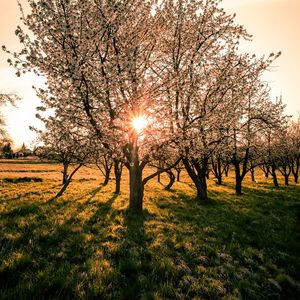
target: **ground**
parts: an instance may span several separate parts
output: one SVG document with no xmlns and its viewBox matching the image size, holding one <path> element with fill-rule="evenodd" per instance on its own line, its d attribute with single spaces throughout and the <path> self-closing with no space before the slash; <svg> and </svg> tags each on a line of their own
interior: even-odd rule
<svg viewBox="0 0 300 300">
<path fill-rule="evenodd" d="M 252 183 L 247 177 L 242 196 L 235 196 L 233 174 L 226 178 L 223 186 L 217 186 L 213 177 L 208 182 L 210 203 L 204 204 L 195 198 L 195 190 L 185 173 L 170 192 L 163 190 L 163 186 L 154 179 L 146 186 L 145 193 L 144 214 L 138 217 L 131 216 L 127 211 L 128 201 L 128 174 L 123 174 L 121 195 L 114 195 L 114 180 L 106 186 L 101 185 L 103 178 L 98 170 L 91 168 L 82 169 L 75 177 L 65 195 L 58 199 L 52 198 L 60 188 L 61 168 L 58 164 L 37 164 L 33 161 L 1 161 L 0 168 L 0 299 L 299 299 L 300 291 L 300 185 L 293 185 L 274 189 L 270 180 L 264 178 L 260 172 L 255 176 L 258 182 Z"/>
</svg>

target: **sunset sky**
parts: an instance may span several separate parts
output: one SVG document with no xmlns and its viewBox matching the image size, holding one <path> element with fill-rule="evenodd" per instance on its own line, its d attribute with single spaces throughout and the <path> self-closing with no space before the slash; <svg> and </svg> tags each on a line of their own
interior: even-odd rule
<svg viewBox="0 0 300 300">
<path fill-rule="evenodd" d="M 243 50 L 260 55 L 282 51 L 282 55 L 274 64 L 270 72 L 263 77 L 268 82 L 272 89 L 271 94 L 272 99 L 282 95 L 283 101 L 287 104 L 286 113 L 296 116 L 300 111 L 300 97 L 299 93 L 300 77 L 300 0 L 224 0 L 221 4 L 230 14 L 237 13 L 236 22 L 244 26 L 253 37 L 252 43 L 242 43 Z M 4 109 L 4 113 L 8 127 L 9 134 L 14 141 L 14 146 L 18 148 L 24 141 L 28 145 L 34 138 L 34 133 L 29 130 L 29 125 L 34 125 L 38 126 L 38 122 L 35 118 L 35 107 L 40 104 L 32 89 L 32 85 L 38 86 L 41 80 L 29 75 L 23 76 L 19 78 L 15 76 L 15 70 L 8 66 L 7 62 L 8 55 L 1 50 L 0 55 L 0 89 L 1 93 L 17 93 L 23 100 L 17 103 L 18 108 L 8 107 Z M 19 10 L 16 0 L 0 0 L 0 45 L 6 45 L 9 50 L 19 50 L 18 41 L 14 34 L 17 25 L 21 24 Z M 21 0 L 21 3 L 26 3 L 26 0 Z"/>
</svg>

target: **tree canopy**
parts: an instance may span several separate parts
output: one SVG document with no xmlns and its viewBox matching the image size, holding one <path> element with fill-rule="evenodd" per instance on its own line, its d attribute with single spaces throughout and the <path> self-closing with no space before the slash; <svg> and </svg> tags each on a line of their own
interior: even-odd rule
<svg viewBox="0 0 300 300">
<path fill-rule="evenodd" d="M 239 44 L 242 39 L 250 39 L 250 34 L 241 26 L 236 24 L 233 16 L 227 14 L 215 0 L 162 1 L 130 0 L 97 1 L 91 0 L 28 0 L 31 10 L 28 16 L 23 14 L 23 22 L 32 33 L 31 37 L 20 27 L 15 31 L 23 47 L 20 53 L 13 53 L 15 60 L 10 62 L 17 70 L 18 74 L 32 71 L 47 78 L 47 88 L 38 90 L 38 94 L 46 108 L 54 109 L 56 121 L 67 130 L 88 133 L 94 144 L 109 154 L 117 169 L 123 164 L 128 168 L 130 175 L 130 210 L 141 212 L 144 186 L 148 180 L 176 165 L 181 158 L 197 189 L 198 197 L 207 200 L 205 177 L 210 159 L 215 152 L 233 139 L 233 146 L 240 144 L 265 124 L 274 125 L 281 119 L 276 113 L 277 107 L 270 99 L 267 85 L 260 79 L 263 73 L 281 53 L 260 57 L 240 52 Z M 163 168 L 143 179 L 143 169 L 150 163 L 155 165 L 158 159 L 158 153 L 168 152 L 169 163 Z M 139 132 L 133 125 L 134 118 L 147 118 L 147 126 Z"/>
</svg>

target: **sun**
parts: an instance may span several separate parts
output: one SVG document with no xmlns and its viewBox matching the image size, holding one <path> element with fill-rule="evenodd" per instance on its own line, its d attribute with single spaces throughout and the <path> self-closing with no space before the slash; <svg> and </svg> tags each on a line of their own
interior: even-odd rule
<svg viewBox="0 0 300 300">
<path fill-rule="evenodd" d="M 132 121 L 132 125 L 136 132 L 139 133 L 146 127 L 148 122 L 147 123 L 147 119 L 143 116 L 139 116 L 135 118 Z"/>
</svg>

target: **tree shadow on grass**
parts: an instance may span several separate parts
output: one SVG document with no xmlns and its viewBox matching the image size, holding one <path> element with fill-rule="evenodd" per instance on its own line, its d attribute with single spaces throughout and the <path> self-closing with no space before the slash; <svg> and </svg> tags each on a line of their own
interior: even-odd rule
<svg viewBox="0 0 300 300">
<path fill-rule="evenodd" d="M 151 283 L 150 275 L 152 270 L 152 255 L 148 248 L 149 239 L 145 231 L 144 224 L 145 220 L 151 218 L 151 215 L 146 211 L 140 215 L 134 215 L 127 211 L 125 211 L 124 220 L 125 229 L 122 236 L 120 245 L 115 257 L 115 262 L 118 270 L 121 276 L 123 288 L 120 295 L 122 299 L 142 299 L 140 298 L 150 299 L 154 298 L 153 293 L 153 287 Z"/>
<path fill-rule="evenodd" d="M 6 263 L 0 265 L 0 298 L 7 299 L 56 299 L 78 299 L 81 292 L 83 298 L 94 297 L 88 285 L 94 280 L 89 273 L 91 266 L 88 262 L 92 260 L 98 246 L 95 242 L 91 242 L 88 237 L 93 235 L 93 227 L 95 223 L 99 223 L 97 230 L 100 246 L 106 235 L 105 227 L 101 225 L 106 218 L 117 195 L 113 195 L 106 203 L 97 203 L 98 208 L 95 214 L 83 225 L 77 217 L 87 205 L 73 205 L 72 214 L 67 215 L 65 221 L 61 223 L 62 219 L 54 220 L 55 212 L 51 203 L 44 204 L 49 206 L 44 209 L 39 208 L 38 204 L 24 205 L 9 212 L 2 216 L 2 223 L 5 227 L 6 235 L 0 237 L 0 245 L 1 257 Z M 19 225 L 25 218 L 29 220 L 21 229 Z"/>
<path fill-rule="evenodd" d="M 11 198 L 7 198 L 1 199 L 0 203 L 7 202 L 7 201 L 11 201 L 20 200 L 22 198 L 23 198 L 34 195 L 37 196 L 46 195 L 44 194 L 52 193 L 52 189 L 58 185 L 54 185 L 49 187 L 48 188 L 37 191 L 32 191 L 23 193 L 15 197 Z"/>
<path fill-rule="evenodd" d="M 77 198 L 73 199 L 73 202 L 75 202 L 79 200 L 82 200 L 85 196 L 89 196 L 88 200 L 84 203 L 86 204 L 85 206 L 89 204 L 94 197 L 101 191 L 104 186 L 102 185 L 101 185 L 96 188 L 84 194 Z M 62 203 L 66 204 L 70 201 L 61 201 L 61 199 L 59 196 L 58 198 L 54 196 L 49 199 L 49 200 L 44 203 L 47 204 L 51 204 L 55 202 L 57 202 L 57 205 L 60 206 L 62 205 Z"/>
<path fill-rule="evenodd" d="M 83 226 L 91 226 L 96 223 L 105 220 L 106 216 L 110 210 L 113 203 L 118 196 L 117 194 L 113 194 L 113 195 L 109 200 L 104 203 L 99 204 L 99 208 L 97 210 L 93 215 Z M 95 194 L 90 197 L 84 205 L 85 206 L 87 206 L 92 198 Z M 79 208 L 82 209 L 82 208 L 83 207 Z"/>
<path fill-rule="evenodd" d="M 197 255 L 201 257 L 200 264 L 204 264 L 203 269 L 209 269 L 214 280 L 218 280 L 218 272 L 229 278 L 225 287 L 228 291 L 238 288 L 243 298 L 255 299 L 253 292 L 254 290 L 258 299 L 265 297 L 278 297 L 280 293 L 283 299 L 293 298 L 300 291 L 300 287 L 295 283 L 300 276 L 296 266 L 300 266 L 296 254 L 300 247 L 296 226 L 295 218 L 291 216 L 295 214 L 287 211 L 288 207 L 284 208 L 279 201 L 282 196 L 278 194 L 278 199 L 274 199 L 276 191 L 271 196 L 269 191 L 256 190 L 246 187 L 245 193 L 242 197 L 216 191 L 210 192 L 210 196 L 213 200 L 214 205 L 201 205 L 193 197 L 182 194 L 177 197 L 177 203 L 171 203 L 164 198 L 157 202 L 157 206 L 169 212 L 165 214 L 166 218 L 165 223 L 171 223 L 175 225 L 168 228 L 168 235 L 173 236 L 182 252 L 181 256 L 185 261 L 197 263 Z M 272 283 L 278 281 L 268 281 L 272 276 L 281 282 L 280 272 L 285 272 L 289 275 L 282 279 L 281 294 Z M 185 228 L 189 228 L 192 224 L 193 233 L 190 239 Z M 298 191 L 294 191 L 290 199 L 294 199 Z M 216 297 L 221 297 L 221 294 L 216 294 Z M 235 259 L 235 266 L 231 263 Z M 268 269 L 272 265 L 272 272 Z M 246 274 L 241 270 L 247 270 Z M 261 202 L 266 198 L 265 203 Z M 248 270 L 252 270 L 247 275 Z M 293 278 L 288 282 L 288 278 Z"/>
</svg>

